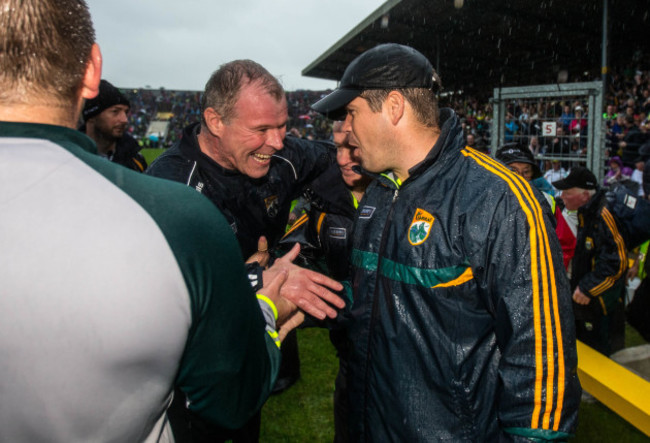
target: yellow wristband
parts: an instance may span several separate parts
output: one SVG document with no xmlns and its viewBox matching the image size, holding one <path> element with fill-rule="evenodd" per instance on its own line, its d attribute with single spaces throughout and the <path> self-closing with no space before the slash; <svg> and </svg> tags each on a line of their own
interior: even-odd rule
<svg viewBox="0 0 650 443">
<path fill-rule="evenodd" d="M 276 307 L 274 303 L 271 299 L 264 295 L 258 293 L 256 295 L 258 299 L 263 301 L 272 309 L 274 316 L 274 318 L 277 322 L 278 316 L 278 312 Z"/>
</svg>

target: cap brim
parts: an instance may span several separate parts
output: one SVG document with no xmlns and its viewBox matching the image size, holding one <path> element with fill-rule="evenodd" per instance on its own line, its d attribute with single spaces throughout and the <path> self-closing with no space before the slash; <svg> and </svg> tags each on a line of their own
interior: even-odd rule
<svg viewBox="0 0 650 443">
<path fill-rule="evenodd" d="M 362 90 L 356 89 L 337 89 L 311 106 L 312 109 L 332 119 L 338 119 L 342 117 L 346 114 L 345 106 L 350 102 L 361 94 Z"/>
<path fill-rule="evenodd" d="M 574 187 L 574 185 L 570 183 L 568 183 L 566 179 L 562 179 L 557 181 L 552 182 L 552 184 L 556 189 L 561 190 L 565 190 Z"/>
</svg>

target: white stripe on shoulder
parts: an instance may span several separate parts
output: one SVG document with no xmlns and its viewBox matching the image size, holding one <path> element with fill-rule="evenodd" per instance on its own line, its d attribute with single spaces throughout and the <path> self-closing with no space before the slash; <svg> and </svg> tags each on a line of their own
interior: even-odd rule
<svg viewBox="0 0 650 443">
<path fill-rule="evenodd" d="M 187 180 L 186 185 L 189 186 L 190 184 L 191 179 L 196 169 L 197 163 L 195 160 L 194 163 Z"/>
<path fill-rule="evenodd" d="M 298 180 L 298 176 L 295 168 L 291 161 L 279 155 L 275 154 L 272 156 L 283 160 L 288 163 L 291 167 L 293 171 L 295 180 Z"/>
</svg>

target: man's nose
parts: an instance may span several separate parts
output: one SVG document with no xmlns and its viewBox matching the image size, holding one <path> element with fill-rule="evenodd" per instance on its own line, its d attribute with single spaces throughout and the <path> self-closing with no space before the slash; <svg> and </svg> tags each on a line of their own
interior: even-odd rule
<svg viewBox="0 0 650 443">
<path fill-rule="evenodd" d="M 283 142 L 285 131 L 281 129 L 271 129 L 267 131 L 267 138 L 266 143 L 274 149 L 277 150 L 281 150 L 283 147 Z"/>
<path fill-rule="evenodd" d="M 347 114 L 342 126 L 341 129 L 342 132 L 350 132 L 351 130 L 351 118 L 349 114 Z"/>
</svg>

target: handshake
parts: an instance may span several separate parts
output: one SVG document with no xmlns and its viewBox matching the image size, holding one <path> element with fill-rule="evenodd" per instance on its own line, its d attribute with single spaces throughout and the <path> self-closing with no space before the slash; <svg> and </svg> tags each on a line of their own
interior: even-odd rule
<svg viewBox="0 0 650 443">
<path fill-rule="evenodd" d="M 345 301 L 331 291 L 340 291 L 343 287 L 339 282 L 317 272 L 309 270 L 293 264 L 293 260 L 299 255 L 300 247 L 298 243 L 286 254 L 274 262 L 272 266 L 267 267 L 270 257 L 267 248 L 267 240 L 261 236 L 258 242 L 258 251 L 249 258 L 246 263 L 258 262 L 264 269 L 262 274 L 263 286 L 258 292 L 269 298 L 275 305 L 277 312 L 276 326 L 281 342 L 288 333 L 304 322 L 305 313 L 323 321 L 326 317 L 333 318 L 337 317 L 337 311 L 332 306 L 339 308 L 345 308 Z"/>
</svg>

